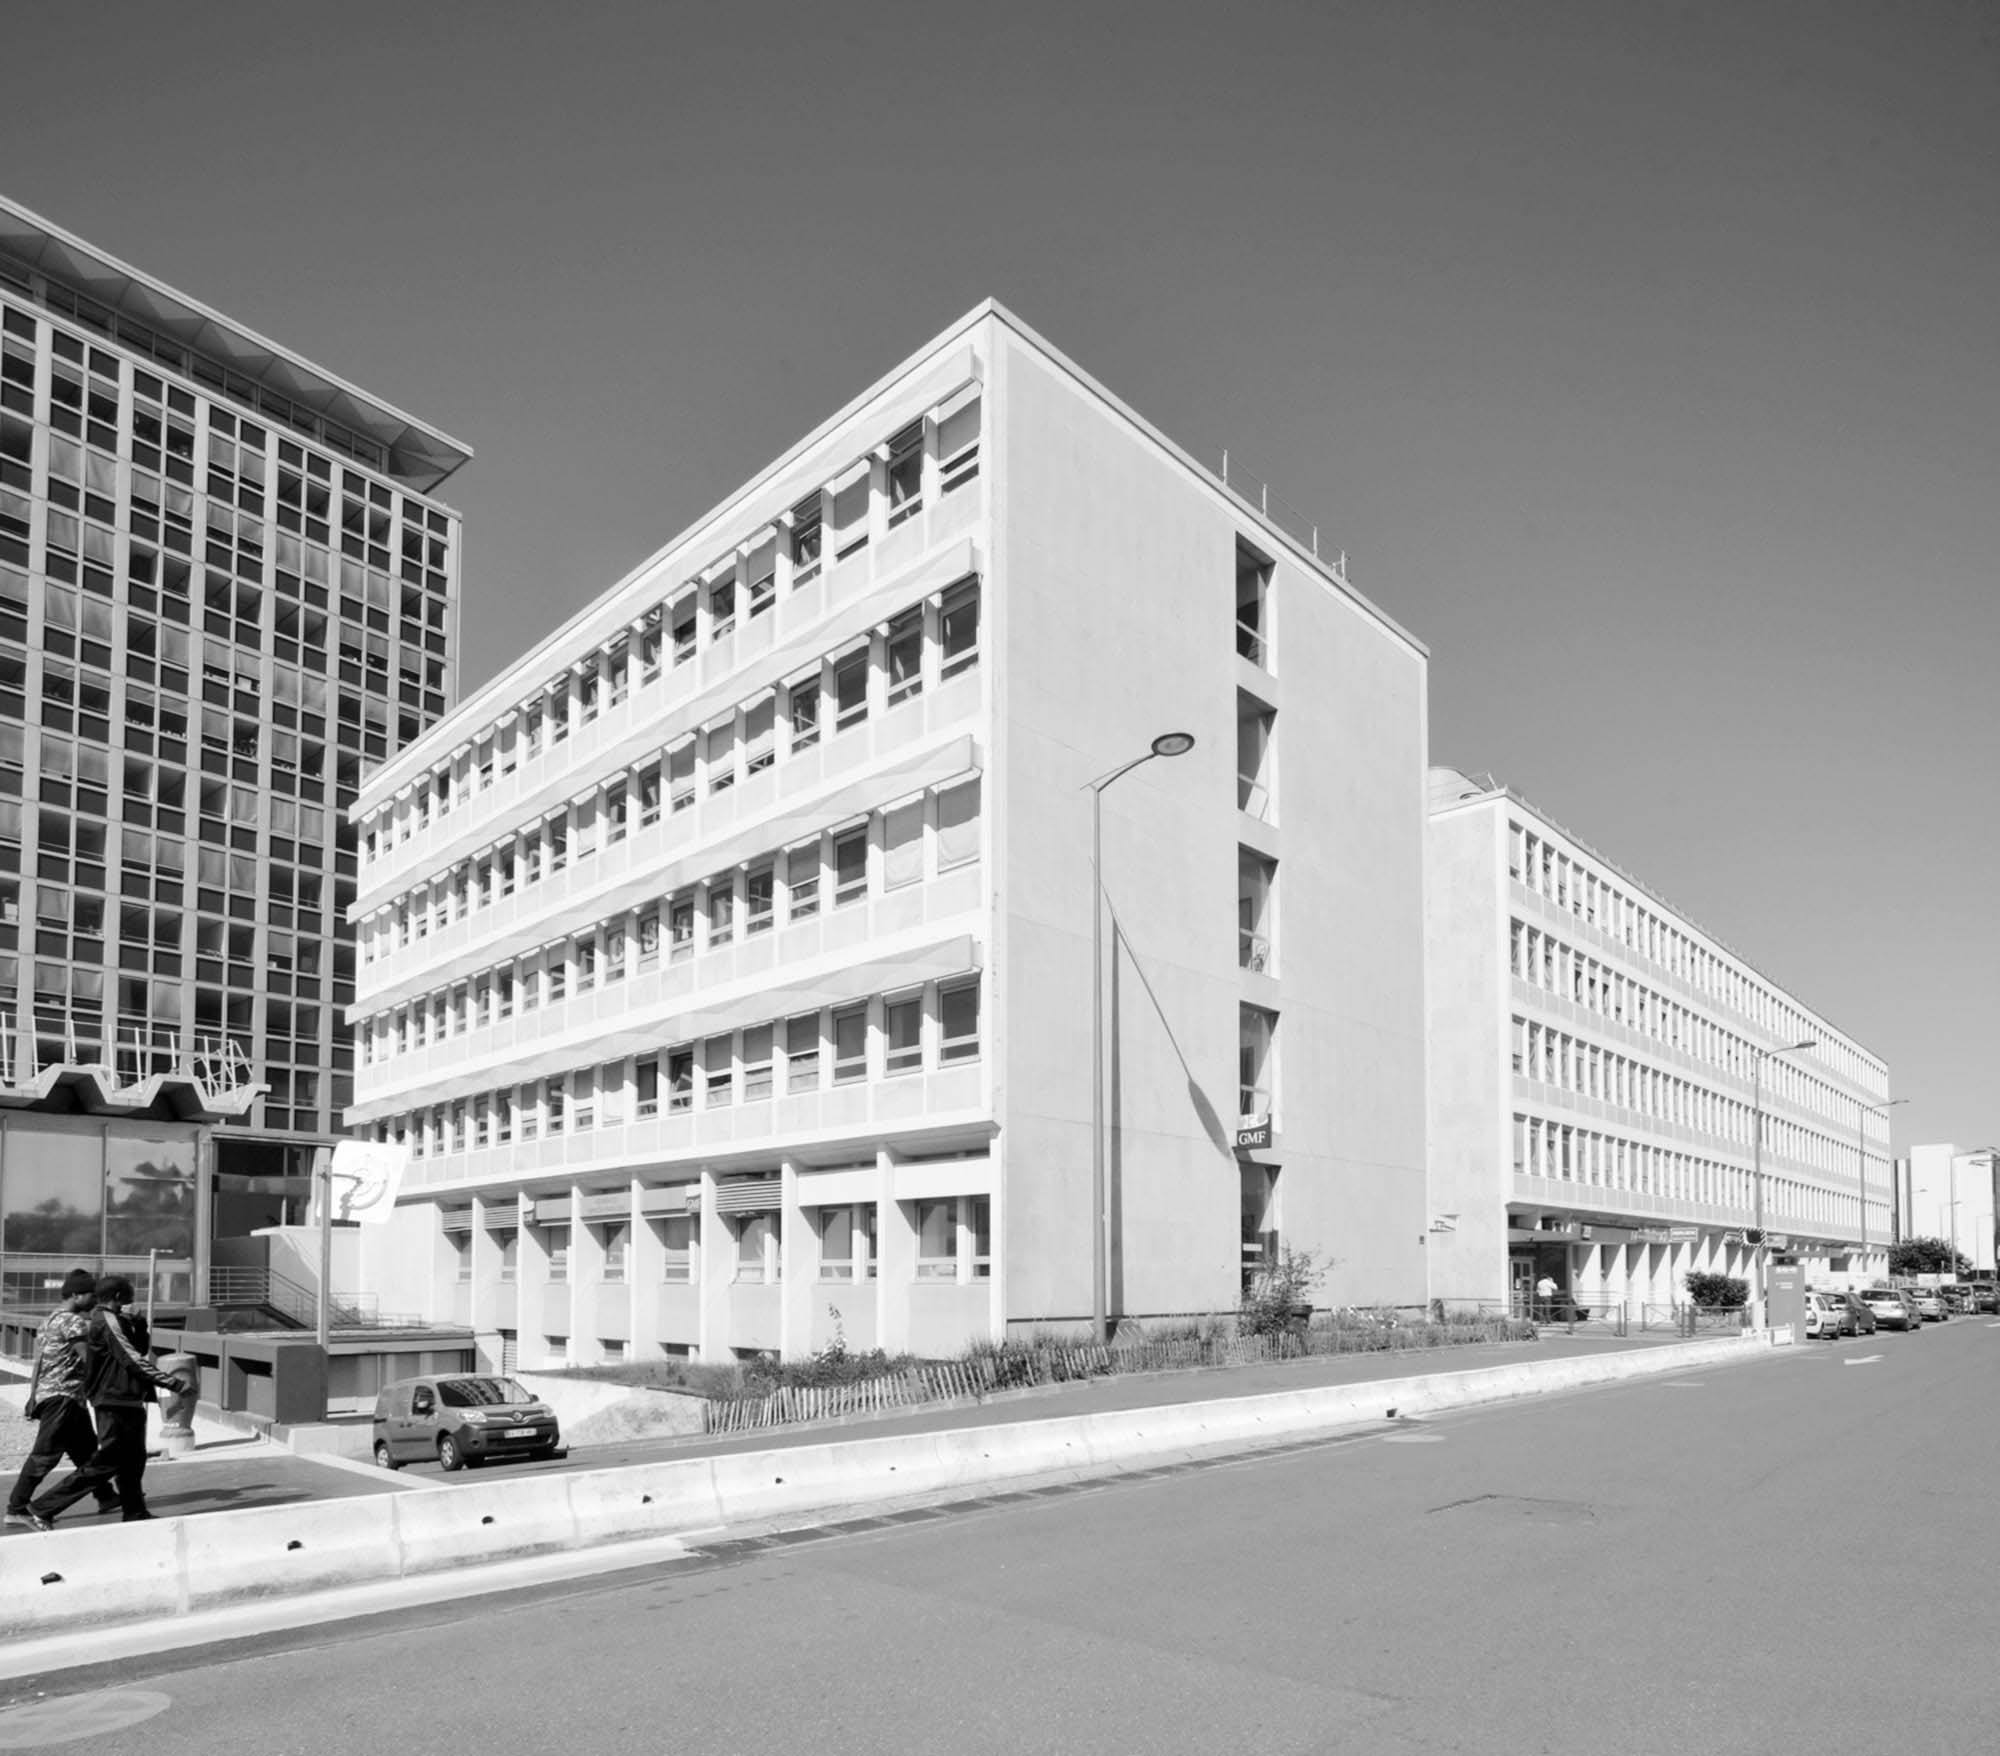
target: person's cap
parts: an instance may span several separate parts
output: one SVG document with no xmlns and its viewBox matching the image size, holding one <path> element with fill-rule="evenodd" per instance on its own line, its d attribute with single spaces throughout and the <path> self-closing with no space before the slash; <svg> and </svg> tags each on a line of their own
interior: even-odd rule
<svg viewBox="0 0 2000 1756">
<path fill-rule="evenodd" d="M 129 1301 L 133 1296 L 133 1287 L 129 1279 L 121 1275 L 109 1274 L 97 1278 L 94 1284 L 94 1290 L 97 1297 L 104 1301 Z"/>
<path fill-rule="evenodd" d="M 70 1271 L 63 1280 L 61 1290 L 63 1298 L 67 1299 L 97 1292 L 98 1280 L 86 1269 L 79 1267 Z"/>
</svg>

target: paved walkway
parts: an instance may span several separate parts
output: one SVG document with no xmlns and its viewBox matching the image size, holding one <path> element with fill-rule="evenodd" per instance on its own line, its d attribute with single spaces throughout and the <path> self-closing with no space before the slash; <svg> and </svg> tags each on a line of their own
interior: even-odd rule
<svg viewBox="0 0 2000 1756">
<path fill-rule="evenodd" d="M 1506 1363 L 1648 1349 L 1682 1340 L 1670 1332 L 1625 1337 L 1554 1332 L 1532 1341 L 1421 1350 L 1330 1355 L 1289 1362 L 1106 1377 L 997 1395 L 989 1399 L 724 1436 L 663 1437 L 576 1448 L 566 1460 L 499 1466 L 493 1475 L 612 1467 L 657 1459 L 844 1443 L 894 1435 L 1048 1420 L 1109 1411 L 1255 1396 L 1268 1393 L 1481 1369 Z M 376 1494 L 447 1489 L 454 1483 L 488 1478 L 487 1471 L 447 1477 L 434 1465 L 412 1465 L 390 1474 L 350 1460 L 302 1454 L 201 1419 L 194 1452 L 150 1463 L 145 1483 L 155 1514 L 167 1517 Z M 12 1479 L 32 1426 L 11 1418 L 0 1422 L 0 1473 Z M 64 1515 L 65 1529 L 98 1521 L 87 1503 Z"/>
</svg>

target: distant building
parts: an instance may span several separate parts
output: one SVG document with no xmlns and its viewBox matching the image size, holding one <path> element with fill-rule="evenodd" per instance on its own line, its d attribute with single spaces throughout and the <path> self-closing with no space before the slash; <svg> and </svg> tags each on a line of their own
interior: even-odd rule
<svg viewBox="0 0 2000 1756">
<path fill-rule="evenodd" d="M 1994 1148 L 1963 1149 L 1951 1143 L 1913 1144 L 1909 1151 L 1904 1236 L 1938 1238 L 1955 1245 L 1976 1271 L 1992 1272 L 1996 1261 L 1995 1194 L 2000 1185 Z"/>
<path fill-rule="evenodd" d="M 1087 1328 L 1093 1315 L 1092 785 L 1172 731 L 1195 741 L 1103 791 L 1107 1307 L 1112 1318 L 1233 1310 L 1245 1273 L 1285 1243 L 1314 1249 L 1330 1270 L 1320 1301 L 1412 1303 L 1422 1299 L 1424 652 L 1321 559 L 993 304 L 949 329 L 473 695 L 362 786 L 355 1126 L 410 1147 L 403 1206 L 362 1238 L 364 1281 L 397 1306 L 472 1325 L 492 1358 L 524 1364 L 849 1346 L 940 1352 L 1012 1330 Z"/>
<path fill-rule="evenodd" d="M 47 1304 L 49 1280 L 79 1262 L 143 1271 L 152 1252 L 176 1303 L 205 1292 L 212 1240 L 235 1240 L 302 1210 L 311 1147 L 335 1137 L 351 1094 L 352 1056 L 339 1011 L 353 996 L 354 835 L 343 819 L 363 772 L 439 717 L 454 698 L 460 520 L 435 491 L 469 454 L 456 441 L 17 205 L 0 198 L 0 1304 Z"/>
<path fill-rule="evenodd" d="M 1754 1083 L 1761 1083 L 1764 1132 L 1761 1209 L 1775 1259 L 1796 1258 L 1813 1278 L 1856 1280 L 1882 1273 L 1891 1236 L 1891 1177 L 1885 1064 L 1632 878 L 1490 777 L 1433 769 L 1428 874 L 1430 1021 L 1431 1294 L 1454 1299 L 1523 1300 L 1545 1275 L 1582 1299 L 1626 1303 L 1633 1316 L 1684 1299 L 1688 1271 L 1748 1274 L 1745 1236 L 1760 1208 L 1753 1149 Z M 1777 1053 L 1810 1037 L 1812 1048 Z"/>
</svg>

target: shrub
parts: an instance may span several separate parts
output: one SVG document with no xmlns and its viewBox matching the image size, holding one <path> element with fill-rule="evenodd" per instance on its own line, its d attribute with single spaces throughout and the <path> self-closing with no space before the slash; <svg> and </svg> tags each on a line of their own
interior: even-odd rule
<svg viewBox="0 0 2000 1756">
<path fill-rule="evenodd" d="M 1714 1273 L 1689 1272 L 1685 1277 L 1684 1284 L 1693 1305 L 1705 1309 L 1735 1309 L 1743 1307 L 1747 1301 L 1747 1283 L 1742 1279 Z"/>
<path fill-rule="evenodd" d="M 1310 1310 L 1310 1294 L 1325 1277 L 1312 1251 L 1283 1248 L 1277 1262 L 1258 1271 L 1243 1296 L 1239 1312 L 1239 1329 L 1244 1334 L 1259 1335 L 1304 1329 Z"/>
</svg>

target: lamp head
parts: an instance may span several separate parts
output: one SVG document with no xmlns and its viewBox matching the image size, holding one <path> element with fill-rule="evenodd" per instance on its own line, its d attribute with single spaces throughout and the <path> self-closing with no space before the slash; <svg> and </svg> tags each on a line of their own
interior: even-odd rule
<svg viewBox="0 0 2000 1756">
<path fill-rule="evenodd" d="M 1178 757 L 1192 749 L 1196 741 L 1192 734 L 1184 731 L 1175 731 L 1160 735 L 1153 740 L 1150 747 L 1153 755 L 1159 757 Z"/>
</svg>

